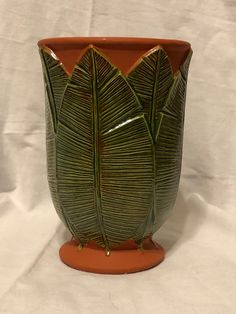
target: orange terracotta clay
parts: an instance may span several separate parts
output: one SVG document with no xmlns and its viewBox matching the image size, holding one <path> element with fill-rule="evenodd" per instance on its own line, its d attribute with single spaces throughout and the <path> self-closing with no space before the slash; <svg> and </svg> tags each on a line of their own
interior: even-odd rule
<svg viewBox="0 0 236 314">
<path fill-rule="evenodd" d="M 142 244 L 142 248 L 138 248 L 134 241 L 126 241 L 125 243 L 114 249 L 106 255 L 104 249 L 96 244 L 91 242 L 86 245 L 81 249 L 78 242 L 74 240 L 65 243 L 60 249 L 59 254 L 62 261 L 67 265 L 73 268 L 89 272 L 109 274 L 118 274 L 133 273 L 151 268 L 157 265 L 163 261 L 165 253 L 162 247 L 152 241 L 151 238 L 146 238 Z"/>
<path fill-rule="evenodd" d="M 68 73 L 71 73 L 75 64 L 82 56 L 89 45 L 99 48 L 99 51 L 104 53 L 112 62 L 115 65 L 126 74 L 127 74 L 137 60 L 149 50 L 159 45 L 160 45 L 164 48 L 170 59 L 172 66 L 173 72 L 176 72 L 185 59 L 190 49 L 190 44 L 187 42 L 178 40 L 143 38 L 95 37 L 68 37 L 64 38 L 52 38 L 40 40 L 37 46 L 42 47 L 46 46 L 52 50 L 64 65 Z"/>
</svg>

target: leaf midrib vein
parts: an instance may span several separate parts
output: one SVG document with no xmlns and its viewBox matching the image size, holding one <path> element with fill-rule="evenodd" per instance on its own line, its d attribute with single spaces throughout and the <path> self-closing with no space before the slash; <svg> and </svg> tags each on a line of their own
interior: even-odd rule
<svg viewBox="0 0 236 314">
<path fill-rule="evenodd" d="M 92 124 L 93 122 L 93 127 L 94 133 L 93 131 L 94 161 L 95 195 L 95 204 L 97 212 L 98 222 L 99 226 L 106 248 L 109 249 L 108 241 L 105 233 L 103 220 L 102 213 L 101 190 L 101 186 L 100 159 L 100 144 L 99 146 L 100 139 L 100 135 L 99 114 L 99 110 L 97 83 L 97 72 L 93 49 L 90 50 L 91 55 L 92 67 L 92 98 L 93 110 L 92 115 L 93 119 Z"/>
</svg>

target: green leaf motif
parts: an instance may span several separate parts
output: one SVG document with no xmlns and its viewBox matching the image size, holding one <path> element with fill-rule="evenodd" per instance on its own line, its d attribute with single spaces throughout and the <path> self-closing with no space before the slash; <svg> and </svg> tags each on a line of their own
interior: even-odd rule
<svg viewBox="0 0 236 314">
<path fill-rule="evenodd" d="M 140 113 L 141 107 L 139 102 L 124 76 L 100 54 L 93 48 L 89 48 L 80 61 L 75 67 L 72 75 L 68 82 L 61 107 L 57 131 L 57 183 L 60 196 L 60 203 L 64 213 L 76 236 L 84 243 L 89 239 L 109 248 L 132 237 L 135 230 L 143 220 L 150 207 L 152 179 L 152 156 L 151 152 L 152 142 L 144 116 Z"/>
<path fill-rule="evenodd" d="M 191 48 L 190 47 L 190 51 L 188 53 L 186 58 L 184 62 L 180 67 L 180 70 L 184 79 L 187 80 L 188 73 L 189 67 L 193 52 Z"/>
<path fill-rule="evenodd" d="M 45 85 L 51 113 L 51 118 L 53 122 L 53 126 L 54 132 L 56 132 L 58 117 L 63 96 L 67 82 L 68 76 L 63 66 L 62 65 L 50 49 L 46 48 L 40 50 L 40 53 L 42 62 L 45 81 Z"/>
<path fill-rule="evenodd" d="M 163 110 L 159 113 L 160 117 L 159 131 L 158 131 L 156 139 L 156 213 L 156 217 L 153 229 L 154 233 L 161 226 L 166 219 L 175 202 L 177 194 L 179 183 L 181 169 L 182 157 L 183 132 L 185 105 L 186 91 L 186 81 L 180 71 L 174 76 L 174 81 L 170 90 Z"/>
<path fill-rule="evenodd" d="M 178 188 L 181 166 L 184 111 L 187 73 L 191 55 L 190 52 L 177 74 L 173 75 L 168 56 L 160 46 L 152 49 L 137 62 L 130 73 L 126 76 L 95 48 L 90 46 L 75 66 L 72 74 L 68 75 L 62 65 L 49 48 L 41 49 L 41 54 L 44 72 L 46 93 L 48 97 L 46 101 L 48 180 L 53 201 L 59 216 L 73 234 L 82 244 L 92 240 L 109 249 L 129 239 L 133 239 L 139 244 L 145 236 L 155 233 L 166 218 L 175 201 Z"/>
<path fill-rule="evenodd" d="M 149 118 L 149 126 L 154 140 L 153 165 L 155 182 L 153 188 L 152 207 L 143 224 L 138 231 L 139 233 L 144 230 L 143 236 L 154 233 L 163 223 L 167 217 L 175 202 L 178 189 L 181 169 L 183 132 L 186 80 L 179 70 L 176 75 L 172 75 L 171 65 L 167 55 L 162 48 L 156 47 L 150 51 L 136 63 L 136 67 L 130 72 L 128 78 L 134 90 L 138 96 L 143 107 Z M 186 78 L 191 56 L 191 50 L 181 68 Z"/>
<path fill-rule="evenodd" d="M 155 134 L 158 127 L 157 122 L 158 114 L 162 109 L 165 103 L 166 98 L 168 94 L 169 89 L 172 85 L 173 79 L 171 66 L 167 55 L 163 49 L 159 45 L 151 50 L 145 55 L 135 64 L 135 68 L 129 73 L 128 78 L 131 85 L 139 98 L 144 110 L 148 117 L 148 120 L 150 124 L 150 128 L 153 135 Z"/>
<path fill-rule="evenodd" d="M 60 218 L 68 228 L 72 233 L 72 231 L 62 210 L 60 203 L 59 194 L 57 186 L 56 156 L 56 137 L 55 135 L 60 106 L 68 78 L 66 72 L 59 61 L 50 49 L 46 48 L 40 50 L 40 54 L 43 68 L 45 87 L 45 111 L 46 127 L 47 161 L 47 174 L 50 190 L 51 195 L 54 206 Z"/>
</svg>

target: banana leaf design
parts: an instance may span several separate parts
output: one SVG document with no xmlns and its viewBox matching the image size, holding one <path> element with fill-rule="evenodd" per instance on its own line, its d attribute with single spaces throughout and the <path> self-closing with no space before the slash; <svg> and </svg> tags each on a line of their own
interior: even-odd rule
<svg viewBox="0 0 236 314">
<path fill-rule="evenodd" d="M 46 92 L 48 98 L 48 102 L 50 109 L 51 114 L 51 118 L 53 122 L 53 127 L 54 131 L 56 130 L 58 118 L 59 113 L 62 99 L 64 92 L 68 79 L 68 74 L 63 66 L 54 54 L 50 49 L 45 47 L 43 50 L 40 50 L 40 53 L 43 66 L 44 77 Z"/>
<path fill-rule="evenodd" d="M 45 47 L 44 49 L 40 49 L 40 55 L 43 69 L 45 88 L 45 109 L 46 131 L 46 144 L 47 154 L 47 174 L 50 191 L 54 206 L 60 218 L 72 233 L 70 226 L 67 222 L 66 217 L 63 213 L 60 205 L 59 194 L 57 186 L 57 178 L 56 155 L 56 132 L 58 117 L 59 112 L 62 99 L 66 85 L 68 80 L 68 76 L 61 63 L 49 48 Z"/>
<path fill-rule="evenodd" d="M 136 63 L 133 68 L 128 75 L 128 79 L 131 85 L 139 98 L 142 105 L 144 111 L 147 115 L 148 121 L 149 121 L 152 134 L 156 133 L 158 126 L 158 112 L 161 111 L 165 103 L 168 93 L 173 81 L 172 69 L 167 55 L 163 49 L 159 45 L 151 50 L 139 60 Z"/>
<path fill-rule="evenodd" d="M 160 226 L 166 218 L 175 201 L 178 188 L 181 164 L 184 112 L 187 72 L 191 56 L 190 52 L 177 74 L 173 74 L 168 56 L 160 46 L 153 48 L 138 61 L 127 76 L 123 74 L 98 50 L 90 46 L 75 66 L 72 75 L 68 74 L 60 62 L 49 48 L 41 48 L 41 54 L 44 71 L 46 92 L 48 99 L 46 103 L 48 180 L 54 205 L 60 217 L 72 233 L 83 244 L 92 239 L 108 250 L 129 239 L 133 239 L 139 244 L 145 236 L 153 234 Z"/>
<path fill-rule="evenodd" d="M 148 117 L 150 131 L 152 135 L 155 147 L 153 155 L 154 171 L 155 183 L 153 189 L 153 195 L 152 208 L 144 223 L 146 230 L 141 224 L 140 232 L 144 231 L 143 236 L 154 233 L 163 224 L 175 202 L 178 189 L 181 169 L 183 130 L 187 74 L 192 52 L 191 50 L 180 70 L 174 76 L 168 56 L 162 47 L 158 46 L 151 50 L 138 61 L 128 75 L 128 80 L 139 98 Z"/>
</svg>

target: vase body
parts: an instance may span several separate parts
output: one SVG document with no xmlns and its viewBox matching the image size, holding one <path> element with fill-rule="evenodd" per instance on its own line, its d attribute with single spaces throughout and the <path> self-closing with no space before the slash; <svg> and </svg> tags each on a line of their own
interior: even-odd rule
<svg viewBox="0 0 236 314">
<path fill-rule="evenodd" d="M 81 248 L 91 244 L 104 249 L 108 255 L 119 248 L 136 245 L 140 246 L 143 240 L 151 237 L 163 223 L 174 205 L 178 189 L 181 167 L 185 101 L 186 95 L 187 74 L 192 52 L 190 45 L 184 41 L 129 38 L 94 38 L 62 38 L 42 40 L 38 43 L 43 67 L 46 95 L 46 129 L 48 181 L 53 202 L 59 216 Z"/>
</svg>

